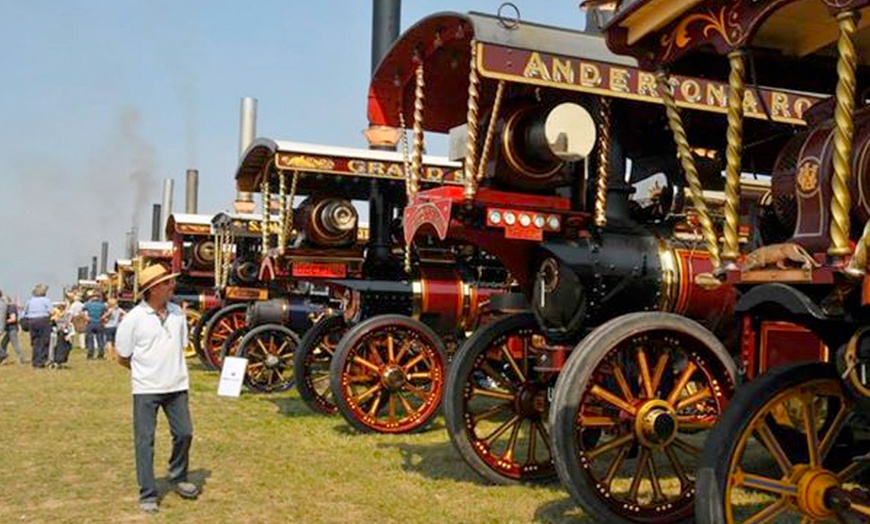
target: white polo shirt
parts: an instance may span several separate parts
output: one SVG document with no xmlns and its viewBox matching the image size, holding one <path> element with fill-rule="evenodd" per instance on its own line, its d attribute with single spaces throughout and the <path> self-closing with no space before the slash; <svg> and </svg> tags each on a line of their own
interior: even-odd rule
<svg viewBox="0 0 870 524">
<path fill-rule="evenodd" d="M 116 335 L 116 350 L 119 356 L 131 359 L 132 394 L 147 394 L 168 393 L 189 390 L 188 370 L 184 354 L 184 349 L 188 341 L 186 316 L 178 305 L 171 303 L 167 304 L 167 317 L 162 321 L 155 310 L 146 302 L 142 301 L 123 318 L 118 327 Z"/>
</svg>

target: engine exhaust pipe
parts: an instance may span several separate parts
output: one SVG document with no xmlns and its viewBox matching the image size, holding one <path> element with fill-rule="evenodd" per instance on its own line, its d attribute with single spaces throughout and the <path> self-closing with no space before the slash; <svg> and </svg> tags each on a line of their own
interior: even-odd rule
<svg viewBox="0 0 870 524">
<path fill-rule="evenodd" d="M 165 179 L 164 184 L 162 206 L 162 213 L 160 227 L 160 233 L 159 238 L 162 240 L 167 240 L 165 228 L 168 222 L 168 218 L 172 214 L 174 183 L 173 179 Z"/>
<path fill-rule="evenodd" d="M 198 170 L 194 169 L 188 169 L 186 173 L 185 210 L 185 213 L 196 214 L 198 206 Z"/>
</svg>

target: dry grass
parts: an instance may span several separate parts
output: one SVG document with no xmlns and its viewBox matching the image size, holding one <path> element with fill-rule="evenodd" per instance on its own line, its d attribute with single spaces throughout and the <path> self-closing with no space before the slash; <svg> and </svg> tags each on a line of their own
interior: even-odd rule
<svg viewBox="0 0 870 524">
<path fill-rule="evenodd" d="M 195 430 L 190 477 L 205 488 L 200 500 L 190 503 L 168 492 L 156 517 L 138 512 L 132 442 L 131 405 L 128 372 L 110 361 L 85 362 L 82 350 L 73 351 L 70 370 L 40 370 L 8 363 L 0 367 L 0 415 L 3 447 L 0 471 L 0 522 L 155 522 L 240 523 L 271 522 L 329 523 L 350 522 L 407 523 L 488 523 L 527 522 L 558 523 L 583 521 L 566 494 L 558 485 L 501 487 L 483 485 L 454 452 L 442 424 L 420 436 L 355 435 L 341 419 L 310 414 L 294 392 L 268 396 L 244 395 L 240 400 L 216 397 L 217 376 L 191 364 L 192 384 L 191 401 Z M 162 476 L 169 452 L 169 435 L 162 415 L 158 428 L 156 472 Z"/>
</svg>

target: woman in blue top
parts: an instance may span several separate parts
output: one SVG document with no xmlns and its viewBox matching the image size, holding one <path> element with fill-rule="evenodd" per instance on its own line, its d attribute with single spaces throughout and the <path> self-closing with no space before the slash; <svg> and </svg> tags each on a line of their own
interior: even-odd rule
<svg viewBox="0 0 870 524">
<path fill-rule="evenodd" d="M 31 337 L 32 357 L 31 361 L 34 368 L 45 368 L 49 355 L 50 327 L 50 318 L 52 307 L 50 300 L 46 296 L 48 286 L 44 284 L 37 284 L 32 291 L 32 295 L 26 302 L 22 316 L 28 322 Z"/>
</svg>

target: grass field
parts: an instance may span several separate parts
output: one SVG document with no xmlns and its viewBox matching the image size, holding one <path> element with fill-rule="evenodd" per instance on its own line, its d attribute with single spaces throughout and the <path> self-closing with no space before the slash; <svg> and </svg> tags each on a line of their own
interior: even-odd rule
<svg viewBox="0 0 870 524">
<path fill-rule="evenodd" d="M 453 450 L 441 420 L 425 434 L 405 436 L 356 435 L 342 419 L 310 414 L 295 392 L 263 396 L 244 394 L 240 400 L 216 397 L 217 375 L 191 362 L 191 406 L 195 429 L 190 478 L 204 487 L 199 501 L 186 502 L 170 491 L 166 494 L 156 517 L 138 511 L 132 436 L 129 372 L 110 361 L 86 361 L 81 350 L 72 351 L 69 370 L 37 370 L 14 363 L 14 351 L 0 370 L 0 411 L 2 451 L 0 458 L 0 523 L 27 522 L 54 522 L 339 523 L 351 522 L 394 523 L 496 523 L 519 522 L 561 523 L 586 521 L 559 485 L 498 487 L 481 484 Z M 164 475 L 170 444 L 166 421 L 162 415 L 158 425 L 156 473 Z"/>
</svg>

